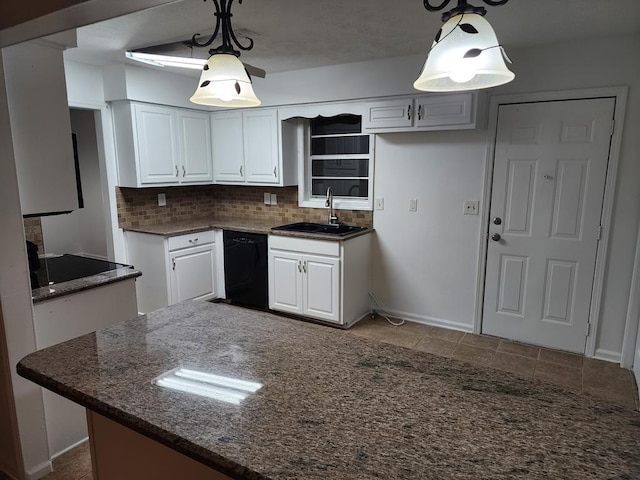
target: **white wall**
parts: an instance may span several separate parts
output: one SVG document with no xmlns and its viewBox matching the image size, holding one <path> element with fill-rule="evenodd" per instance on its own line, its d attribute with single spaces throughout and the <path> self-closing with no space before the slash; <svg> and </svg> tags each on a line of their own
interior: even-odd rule
<svg viewBox="0 0 640 480">
<path fill-rule="evenodd" d="M 376 231 L 372 290 L 387 309 L 406 318 L 472 331 L 473 327 L 478 259 L 478 242 L 481 225 L 479 215 L 463 215 L 463 200 L 480 200 L 486 148 L 486 131 L 460 131 L 456 132 L 428 132 L 378 135 L 376 139 L 375 198 L 384 198 L 384 211 L 374 210 L 374 227 Z M 408 210 L 410 198 L 417 198 L 418 212 Z"/>
<path fill-rule="evenodd" d="M 96 135 L 96 128 L 93 111 L 87 110 L 71 109 L 71 127 L 77 138 L 78 154 L 84 203 L 84 207 L 68 214 L 45 217 L 41 218 L 45 253 L 71 253 L 84 254 L 104 258 L 108 258 L 106 222 Z"/>
<path fill-rule="evenodd" d="M 6 349 L 11 370 L 11 379 L 13 387 L 18 425 L 20 432 L 22 453 L 26 469 L 34 472 L 41 468 L 46 470 L 50 467 L 43 408 L 41 389 L 33 383 L 18 376 L 15 370 L 15 366 L 21 358 L 35 350 L 35 338 L 28 266 L 16 171 L 2 61 L 0 61 L 0 167 L 2 174 L 0 178 L 0 249 L 3 258 L 0 270 L 0 299 L 7 343 L 0 346 Z M 0 60 L 3 54 L 0 50 Z"/>
</svg>

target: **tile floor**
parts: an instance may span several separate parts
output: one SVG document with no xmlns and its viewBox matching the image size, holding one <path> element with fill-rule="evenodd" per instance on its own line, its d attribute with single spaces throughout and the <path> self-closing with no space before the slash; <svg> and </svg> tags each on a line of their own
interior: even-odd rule
<svg viewBox="0 0 640 480">
<path fill-rule="evenodd" d="M 630 408 L 640 409 L 640 404 L 634 376 L 630 370 L 622 369 L 617 364 L 588 358 L 578 355 L 523 344 L 484 335 L 477 335 L 410 322 L 397 326 L 392 325 L 382 317 L 378 316 L 374 319 L 365 319 L 347 331 L 351 334 L 364 337 L 470 363 L 476 365 L 511 372 L 528 379 L 556 384 L 575 391 L 581 391 Z"/>
<path fill-rule="evenodd" d="M 575 391 L 581 391 L 630 408 L 640 409 L 635 380 L 631 372 L 612 363 L 585 358 L 579 355 L 556 351 L 513 342 L 483 335 L 477 335 L 409 322 L 399 326 L 392 325 L 383 317 L 361 321 L 345 333 L 414 349 L 480 366 L 511 372 L 534 381 L 553 383 Z M 53 463 L 54 471 L 43 478 L 43 480 L 92 480 L 92 474 L 88 442 L 56 458 Z"/>
</svg>

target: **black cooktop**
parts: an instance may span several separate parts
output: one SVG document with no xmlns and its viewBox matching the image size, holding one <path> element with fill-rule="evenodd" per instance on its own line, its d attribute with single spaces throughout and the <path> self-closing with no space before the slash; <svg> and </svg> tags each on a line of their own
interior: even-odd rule
<svg viewBox="0 0 640 480">
<path fill-rule="evenodd" d="M 111 271 L 121 268 L 133 268 L 132 266 L 118 263 L 76 255 L 66 254 L 58 256 L 53 256 L 40 258 L 40 267 L 32 273 L 32 288 L 37 288 L 77 279 Z"/>
</svg>

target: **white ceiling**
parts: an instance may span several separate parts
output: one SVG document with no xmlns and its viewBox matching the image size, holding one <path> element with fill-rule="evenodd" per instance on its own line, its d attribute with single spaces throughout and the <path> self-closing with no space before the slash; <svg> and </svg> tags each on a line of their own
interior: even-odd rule
<svg viewBox="0 0 640 480">
<path fill-rule="evenodd" d="M 270 73 L 422 53 L 426 53 L 440 25 L 440 13 L 427 12 L 420 0 L 245 0 L 233 4 L 233 29 L 240 34 L 246 32 L 256 41 L 253 50 L 242 53 L 241 59 Z M 506 51 L 516 48 L 574 40 L 640 33 L 640 0 L 512 0 L 500 7 L 487 6 L 488 17 Z M 131 14 L 78 29 L 78 48 L 66 52 L 69 59 L 101 64 L 124 61 L 124 51 L 188 39 L 195 33 L 211 34 L 214 24 L 213 5 L 210 0 L 183 0 L 178 2 Z M 206 49 L 194 49 L 193 56 L 207 57 Z M 486 5 L 479 0 L 469 0 L 473 5 Z M 448 10 L 458 3 L 454 0 Z"/>
</svg>

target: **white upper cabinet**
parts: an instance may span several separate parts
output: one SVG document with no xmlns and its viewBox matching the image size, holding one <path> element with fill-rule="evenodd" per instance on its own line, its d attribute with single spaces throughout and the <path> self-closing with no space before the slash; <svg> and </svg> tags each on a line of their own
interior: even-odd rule
<svg viewBox="0 0 640 480">
<path fill-rule="evenodd" d="M 211 114 L 211 121 L 213 152 L 214 183 L 232 184 L 288 186 L 297 184 L 297 173 L 298 157 L 303 150 L 297 146 L 303 142 L 303 130 L 296 120 L 279 122 L 277 109 L 251 109 L 240 111 L 236 110 L 215 112 Z"/>
<path fill-rule="evenodd" d="M 12 138 L 22 214 L 31 215 L 67 212 L 79 208 L 70 116 L 66 89 L 62 47 L 38 40 L 4 48 L 0 60 L 3 61 Z"/>
<path fill-rule="evenodd" d="M 484 94 L 477 92 L 463 92 L 463 93 L 428 95 L 422 95 L 414 97 L 405 97 L 368 103 L 367 113 L 363 119 L 363 130 L 370 133 L 410 131 L 448 130 L 481 128 L 484 109 Z"/>
<path fill-rule="evenodd" d="M 130 187 L 138 187 L 158 185 L 195 184 L 210 184 L 213 180 L 213 166 L 212 162 L 209 115 L 201 112 L 149 104 L 125 102 L 113 102 L 113 112 L 119 171 L 119 186 Z"/>
</svg>

